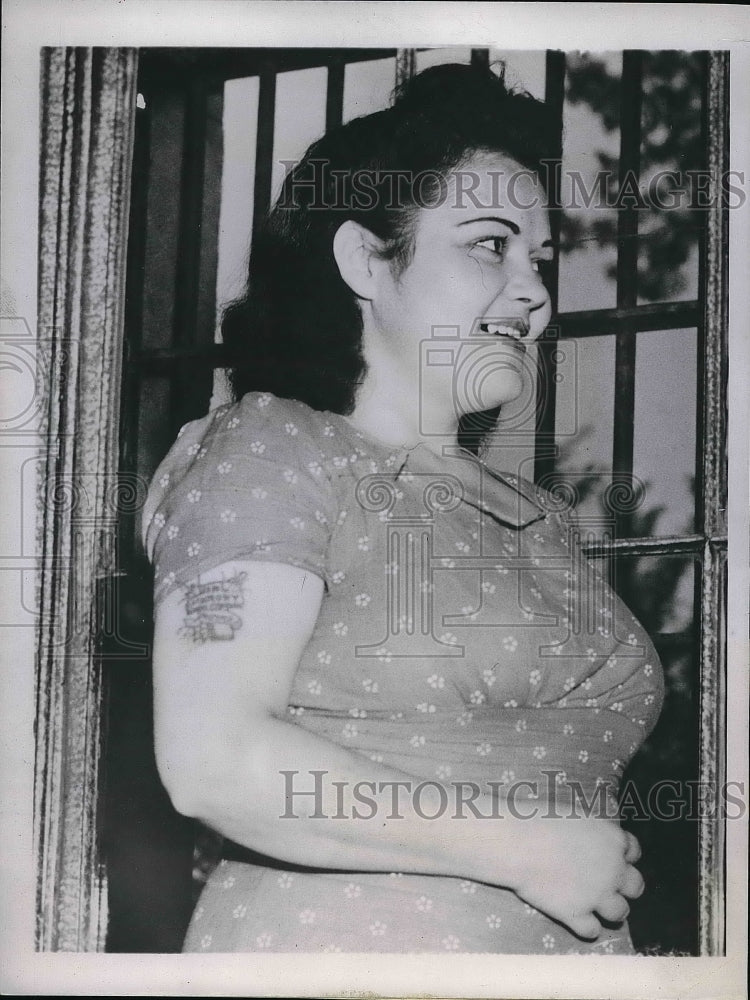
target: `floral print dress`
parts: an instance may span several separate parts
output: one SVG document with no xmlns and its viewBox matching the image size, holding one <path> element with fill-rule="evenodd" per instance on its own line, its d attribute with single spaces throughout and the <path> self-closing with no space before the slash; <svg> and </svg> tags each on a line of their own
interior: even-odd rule
<svg viewBox="0 0 750 1000">
<path fill-rule="evenodd" d="M 343 417 L 265 393 L 252 393 L 185 426 L 155 475 L 144 513 L 144 542 L 154 564 L 156 599 L 224 562 L 246 558 L 288 563 L 320 575 L 326 586 L 317 625 L 298 666 L 289 703 L 289 720 L 373 761 L 395 767 L 426 782 L 496 782 L 498 789 L 520 786 L 529 799 L 552 792 L 569 795 L 572 784 L 591 802 L 602 789 L 613 797 L 625 766 L 656 723 L 663 695 L 661 666 L 647 634 L 580 551 L 573 517 L 555 497 L 456 448 L 441 457 L 426 447 L 392 448 L 357 431 Z M 210 877 L 191 921 L 184 950 L 209 952 L 284 951 L 554 953 L 633 953 L 626 923 L 606 930 L 593 943 L 582 940 L 505 889 L 456 878 L 412 874 L 317 871 L 260 859 L 258 863 L 224 859 Z"/>
</svg>

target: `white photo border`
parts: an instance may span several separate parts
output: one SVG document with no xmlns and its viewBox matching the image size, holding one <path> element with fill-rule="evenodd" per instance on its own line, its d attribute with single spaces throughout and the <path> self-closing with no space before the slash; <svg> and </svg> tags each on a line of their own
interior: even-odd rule
<svg viewBox="0 0 750 1000">
<path fill-rule="evenodd" d="M 723 49 L 731 52 L 731 168 L 741 170 L 750 160 L 750 126 L 742 97 L 750 92 L 750 33 L 750 9 L 744 6 L 700 4 L 462 3 L 371 3 L 255 2 L 251 0 L 6 0 L 3 10 L 2 187 L 3 318 L 14 313 L 35 328 L 36 296 L 39 49 L 43 46 L 383 46 L 481 45 L 510 49 Z M 36 953 L 33 949 L 35 873 L 32 869 L 31 816 L 33 777 L 33 630 L 1 616 L 5 666 L 2 672 L 3 752 L 0 764 L 3 848 L 0 923 L 3 927 L 0 987 L 6 993 L 99 995 L 337 996 L 341 995 L 517 997 L 732 998 L 744 996 L 747 943 L 747 818 L 727 824 L 727 955 L 723 958 L 424 955 L 420 956 L 346 955 L 144 955 L 140 956 Z M 730 510 L 730 589 L 728 611 L 728 779 L 747 783 L 748 428 L 750 421 L 747 387 L 750 362 L 749 204 L 730 218 Z M 9 488 L 4 521 L 11 525 L 15 493 Z M 7 581 L 0 577 L 0 601 Z"/>
</svg>

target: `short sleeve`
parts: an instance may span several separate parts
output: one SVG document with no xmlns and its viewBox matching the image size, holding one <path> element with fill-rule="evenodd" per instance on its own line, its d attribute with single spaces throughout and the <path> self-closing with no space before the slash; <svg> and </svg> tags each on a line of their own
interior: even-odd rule
<svg viewBox="0 0 750 1000">
<path fill-rule="evenodd" d="M 227 561 L 246 559 L 288 563 L 311 571 L 329 583 L 327 559 L 331 531 L 337 516 L 332 485 L 316 433 L 318 415 L 303 404 L 265 394 L 249 393 L 237 404 L 221 407 L 204 418 L 186 425 L 155 474 L 144 511 L 143 536 L 146 551 L 154 566 L 156 600 L 165 596 L 170 590 Z"/>
</svg>

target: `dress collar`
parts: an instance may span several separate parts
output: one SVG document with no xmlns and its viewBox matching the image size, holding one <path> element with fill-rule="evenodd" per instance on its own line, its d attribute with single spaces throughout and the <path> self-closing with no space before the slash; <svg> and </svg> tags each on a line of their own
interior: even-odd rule
<svg viewBox="0 0 750 1000">
<path fill-rule="evenodd" d="M 391 446 L 358 429 L 344 416 L 328 414 L 336 419 L 349 436 L 373 449 L 386 454 L 385 465 L 395 481 L 406 472 L 441 474 L 448 474 L 457 479 L 460 486 L 460 500 L 480 511 L 484 511 L 504 525 L 516 528 L 522 528 L 546 516 L 548 509 L 542 498 L 542 493 L 534 484 L 510 474 L 493 469 L 472 453 L 456 444 L 443 446 L 441 456 L 422 443 L 410 448 Z"/>
<path fill-rule="evenodd" d="M 397 456 L 395 464 L 397 480 L 404 472 L 450 474 L 459 481 L 462 493 L 461 500 L 476 509 L 487 513 L 499 522 L 507 526 L 522 528 L 544 517 L 547 511 L 541 500 L 541 494 L 534 485 L 513 475 L 493 469 L 470 452 L 456 445 L 444 446 L 442 456 L 437 454 L 422 444 L 410 449 L 401 449 L 391 453 Z"/>
</svg>

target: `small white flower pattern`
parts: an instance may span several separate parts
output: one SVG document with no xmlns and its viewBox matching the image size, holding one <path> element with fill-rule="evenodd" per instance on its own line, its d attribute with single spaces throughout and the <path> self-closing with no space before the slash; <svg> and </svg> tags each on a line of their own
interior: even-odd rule
<svg viewBox="0 0 750 1000">
<path fill-rule="evenodd" d="M 386 552 L 387 532 L 400 532 L 399 516 L 420 516 L 425 477 L 404 451 L 387 451 L 364 440 L 345 419 L 262 393 L 249 393 L 240 403 L 217 410 L 183 430 L 184 443 L 169 455 L 155 480 L 150 530 L 162 588 L 211 569 L 213 557 L 232 560 L 226 546 L 316 571 L 329 584 L 316 628 L 298 669 L 287 715 L 290 724 L 311 726 L 325 717 L 335 740 L 367 760 L 403 767 L 402 757 L 421 761 L 422 774 L 442 782 L 488 773 L 506 786 L 547 769 L 558 784 L 581 779 L 613 786 L 637 745 L 632 722 L 646 735 L 660 708 L 660 674 L 651 644 L 636 622 L 624 614 L 615 596 L 598 597 L 589 616 L 600 631 L 579 636 L 570 632 L 575 602 L 591 600 L 572 570 L 579 562 L 548 570 L 544 560 L 574 557 L 564 517 L 551 512 L 522 529 L 506 528 L 468 504 L 440 511 L 432 526 L 434 559 L 429 572 L 418 571 L 413 607 L 402 602 L 389 621 L 385 596 L 408 584 L 404 556 Z M 308 939 L 317 951 L 360 950 L 503 951 L 508 940 L 533 953 L 630 951 L 627 937 L 613 937 L 596 946 L 583 945 L 539 912 L 503 891 L 469 881 L 434 878 L 405 898 L 397 887 L 421 876 L 336 877 L 337 907 L 311 890 L 317 876 L 267 869 L 269 881 L 256 899 L 245 876 L 236 880 L 221 867 L 212 876 L 190 926 L 189 949 L 227 951 L 220 913 L 243 935 L 244 950 L 304 951 Z M 355 486 L 367 473 L 397 477 L 396 504 L 388 521 L 355 501 Z M 464 570 L 465 556 L 477 557 L 491 531 L 495 552 L 508 561 Z M 405 643 L 424 639 L 443 646 L 439 656 L 410 656 Z M 421 602 L 434 610 L 432 634 L 422 632 Z M 382 719 L 391 734 L 400 744 L 378 744 Z M 288 932 L 277 922 L 273 906 L 290 917 Z M 502 720 L 496 739 L 487 719 Z M 534 573 L 516 568 L 521 557 Z M 484 495 L 491 512 L 494 492 Z"/>
</svg>

